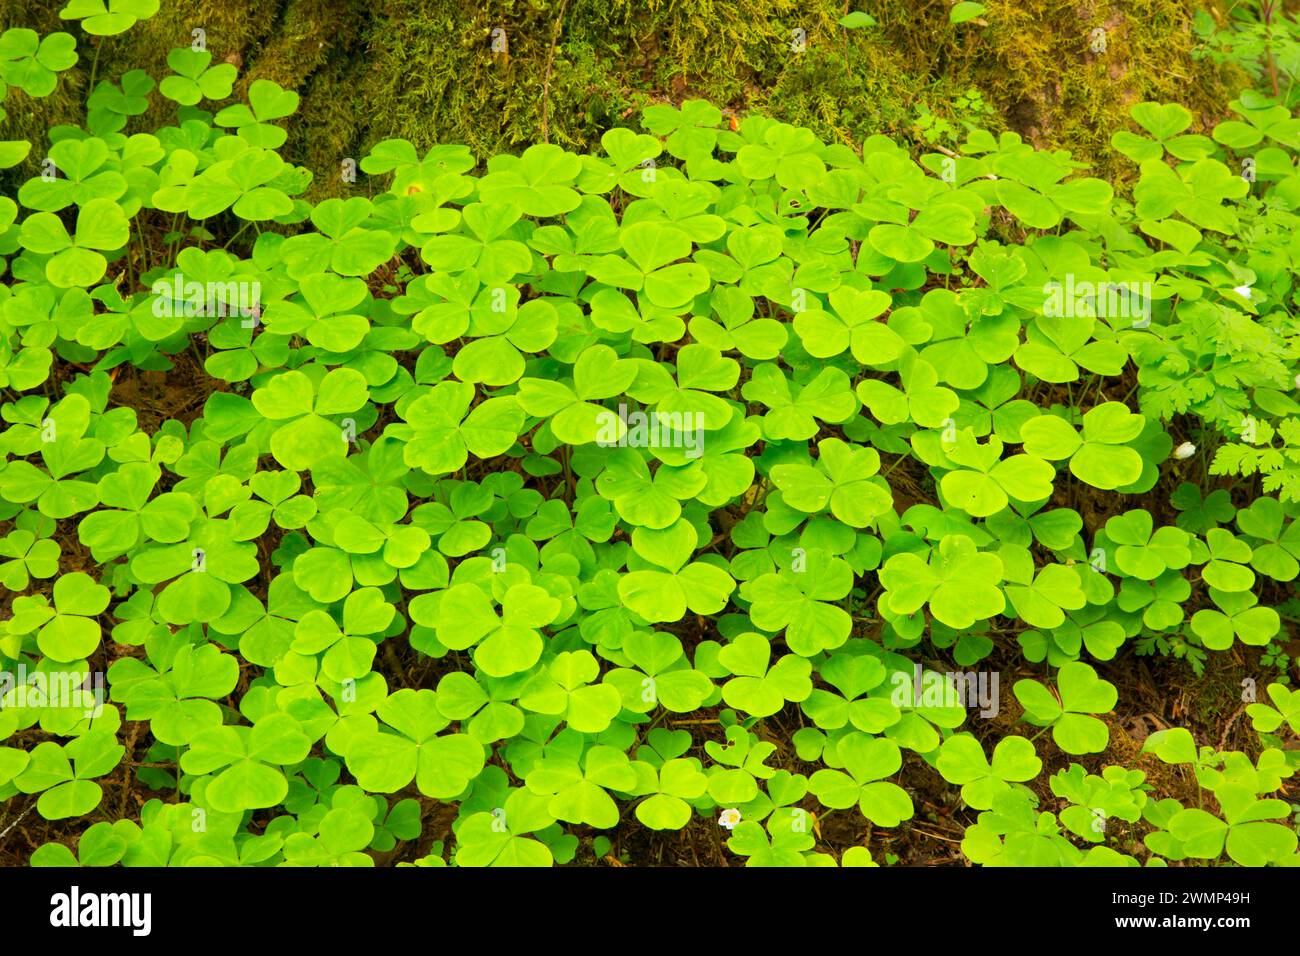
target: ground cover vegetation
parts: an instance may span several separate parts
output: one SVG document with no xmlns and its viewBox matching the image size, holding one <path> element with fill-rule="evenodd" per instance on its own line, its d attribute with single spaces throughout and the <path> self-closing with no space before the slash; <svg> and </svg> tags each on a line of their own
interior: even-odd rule
<svg viewBox="0 0 1300 956">
<path fill-rule="evenodd" d="M 1300 26 L 1271 5 L 1189 21 L 1195 64 L 1244 77 L 1216 120 L 1171 99 L 1134 99 L 1090 164 L 1011 128 L 969 84 L 956 111 L 921 106 L 911 142 L 878 131 L 845 136 L 692 97 L 644 103 L 586 143 L 566 142 L 546 111 L 536 138 L 490 151 L 388 135 L 316 169 L 294 157 L 288 131 L 305 106 L 298 91 L 217 58 L 205 30 L 179 37 L 161 69 L 108 69 L 99 55 L 161 17 L 158 0 L 71 0 L 48 32 L 12 25 L 0 35 L 6 108 L 67 96 L 66 77 L 89 68 L 80 110 L 39 134 L 0 140 L 12 194 L 0 198 L 0 588 L 0 842 L 8 862 L 47 866 L 614 865 L 884 866 L 911 863 L 1054 866 L 1296 865 L 1299 694 L 1292 690 L 1300 551 L 1300 331 L 1294 275 L 1300 258 L 1300 120 L 1293 118 Z M 973 61 L 1002 7 L 944 5 L 941 26 Z M 834 17 L 835 43 L 873 43 L 892 6 Z M 501 57 L 489 32 L 477 55 Z"/>
</svg>

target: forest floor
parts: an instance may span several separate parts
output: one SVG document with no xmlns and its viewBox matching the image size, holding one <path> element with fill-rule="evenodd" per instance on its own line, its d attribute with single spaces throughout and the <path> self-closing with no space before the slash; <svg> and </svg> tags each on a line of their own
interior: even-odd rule
<svg viewBox="0 0 1300 956">
<path fill-rule="evenodd" d="M 1226 652 L 1208 654 L 1200 676 L 1187 661 L 1158 655 L 1137 656 L 1130 640 L 1113 661 L 1097 663 L 1099 674 L 1116 686 L 1121 708 L 1107 718 L 1111 743 L 1105 753 L 1084 757 L 1066 756 L 1046 734 L 1035 741 L 1046 770 L 1033 784 L 1045 810 L 1066 805 L 1050 791 L 1049 776 L 1077 761 L 1093 774 L 1114 763 L 1139 768 L 1163 796 L 1194 802 L 1199 790 L 1190 770 L 1172 767 L 1140 751 L 1148 734 L 1169 727 L 1186 727 L 1198 742 L 1258 755 L 1258 741 L 1244 718 L 1247 685 L 1262 688 L 1278 675 L 1260 662 L 1261 651 L 1238 644 Z M 914 818 L 891 830 L 875 828 L 856 812 L 824 810 L 810 794 L 800 803 L 809 811 L 819 848 L 837 854 L 855 845 L 869 845 L 879 862 L 910 866 L 966 866 L 960 847 L 963 832 L 979 815 L 960 802 L 959 793 L 921 760 L 908 761 L 894 781 L 910 793 L 918 809 Z M 33 812 L 36 796 L 13 799 L 8 817 L 0 819 L 0 865 L 25 865 L 33 851 L 49 840 L 72 844 L 81 831 L 96 822 L 138 818 L 140 808 L 150 799 L 175 800 L 174 789 L 153 790 L 136 772 L 148 764 L 149 739 L 144 722 L 127 721 L 122 732 L 128 755 L 114 773 L 101 781 L 107 796 L 91 816 L 65 821 L 46 821 Z M 714 820 L 695 818 L 685 830 L 665 833 L 643 828 L 632 814 L 627 814 L 615 830 L 573 829 L 580 840 L 575 864 L 597 866 L 739 866 L 743 861 L 724 847 L 728 834 Z M 113 402 L 135 408 L 142 427 L 151 432 L 169 418 L 190 424 L 217 383 L 205 374 L 195 351 L 175 355 L 175 367 L 168 372 L 139 370 L 129 365 L 116 369 Z M 1017 680 L 1044 677 L 1044 667 L 1027 662 L 1013 637 L 1000 637 L 979 669 L 999 674 L 999 710 L 987 720 L 972 710 L 964 727 L 991 747 L 1006 734 L 1032 734 L 1033 728 L 1020 723 L 1021 709 L 1011 689 Z M 381 866 L 426 856 L 436 841 L 451 845 L 455 806 L 424 798 L 412 785 L 391 798 L 415 797 L 424 808 L 422 838 L 375 857 Z M 790 739 L 807 721 L 797 705 L 792 705 L 753 728 L 776 748 L 767 765 L 805 775 L 816 769 L 800 760 Z M 395 650 L 376 661 L 391 687 L 432 686 L 451 661 L 432 661 L 412 649 Z M 685 719 L 663 714 L 659 723 L 672 729 L 688 724 L 696 742 L 692 753 L 703 758 L 705 740 L 725 740 L 716 710 L 703 710 Z M 95 570 L 95 562 L 76 536 L 76 520 L 61 522 L 57 536 L 67 570 Z M 143 657 L 143 648 L 118 644 L 106 638 L 91 666 L 103 672 L 119 657 Z M 926 500 L 924 471 L 919 467 L 898 472 L 899 494 Z M 1071 500 L 1091 531 L 1111 515 L 1096 513 L 1090 500 Z M 944 671 L 965 670 L 923 644 L 926 664 Z M 1139 838 L 1122 834 L 1114 848 L 1145 857 Z M 697 619 L 695 634 L 681 633 L 686 644 L 710 637 L 708 621 Z M 613 842 L 612 851 L 597 859 L 591 839 L 603 834 Z M 15 734 L 19 745 L 36 742 L 45 735 L 36 727 Z M 1300 659 L 1300 640 L 1283 647 L 1292 660 Z M 49 593 L 50 583 L 34 581 L 28 593 Z M 1283 787 L 1284 794 L 1296 797 L 1299 786 L 1293 781 Z M 859 633 L 866 633 L 873 621 L 858 617 Z M 1150 501 L 1169 501 L 1169 494 L 1152 494 Z M 264 556 L 275 547 L 264 542 Z"/>
</svg>

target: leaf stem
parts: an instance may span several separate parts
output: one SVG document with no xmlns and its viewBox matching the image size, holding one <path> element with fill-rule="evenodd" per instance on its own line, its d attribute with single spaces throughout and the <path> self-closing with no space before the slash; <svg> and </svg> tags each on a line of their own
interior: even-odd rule
<svg viewBox="0 0 1300 956">
<path fill-rule="evenodd" d="M 97 75 L 97 69 L 101 51 L 103 46 L 108 38 L 100 38 L 95 45 L 95 50 L 87 90 L 87 100 L 93 93 Z"/>
<path fill-rule="evenodd" d="M 556 18 L 546 63 L 542 91 L 541 133 L 543 143 L 549 143 L 549 86 L 552 72 L 554 57 L 559 35 L 562 28 L 564 15 L 568 0 L 562 0 Z"/>
</svg>

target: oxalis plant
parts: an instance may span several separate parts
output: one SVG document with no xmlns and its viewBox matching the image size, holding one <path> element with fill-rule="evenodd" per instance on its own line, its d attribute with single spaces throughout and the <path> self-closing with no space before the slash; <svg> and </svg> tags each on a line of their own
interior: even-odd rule
<svg viewBox="0 0 1300 956">
<path fill-rule="evenodd" d="M 624 834 L 721 829 L 728 858 L 752 866 L 873 866 L 941 801 L 955 805 L 961 854 L 981 865 L 1296 864 L 1290 791 L 1300 710 L 1280 647 L 1294 631 L 1300 556 L 1300 327 L 1291 313 L 1300 125 L 1268 96 L 1243 94 L 1232 119 L 1201 135 L 1182 106 L 1140 103 L 1114 145 L 1137 165 L 1132 197 L 1121 197 L 1065 154 L 975 130 L 956 151 L 915 157 L 880 135 L 850 147 L 757 115 L 732 125 L 708 102 L 652 106 L 586 156 L 545 143 L 499 157 L 387 139 L 338 170 L 304 170 L 280 155 L 298 96 L 262 79 L 232 103 L 236 71 L 197 46 L 172 52 L 166 76 L 96 77 L 82 124 L 51 129 L 48 143 L 0 142 L 15 194 L 0 199 L 1 585 L 0 824 L 33 815 L 50 822 L 32 865 L 538 866 L 620 860 Z M 1196 669 L 1223 652 L 1270 662 L 1244 692 L 1245 752 L 1169 727 L 1147 737 L 1141 758 L 1113 758 L 1123 671 L 1140 654 L 1164 654 Z M 157 11 L 157 3 L 75 0 L 61 15 L 90 38 L 12 28 L 0 36 L 0 77 L 29 96 L 46 96 L 80 55 Z M 159 413 L 141 395 L 160 376 L 181 400 Z M 341 175 L 342 197 L 308 201 L 314 178 Z M 170 102 L 173 122 L 149 131 L 140 117 Z"/>
</svg>

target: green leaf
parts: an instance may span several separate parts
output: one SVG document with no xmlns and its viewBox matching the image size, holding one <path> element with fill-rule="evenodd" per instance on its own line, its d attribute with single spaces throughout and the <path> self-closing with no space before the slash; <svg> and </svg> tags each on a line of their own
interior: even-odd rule
<svg viewBox="0 0 1300 956">
<path fill-rule="evenodd" d="M 949 12 L 949 21 L 954 24 L 960 24 L 971 20 L 983 15 L 986 11 L 986 7 L 982 4 L 965 0 L 954 5 Z"/>
</svg>

